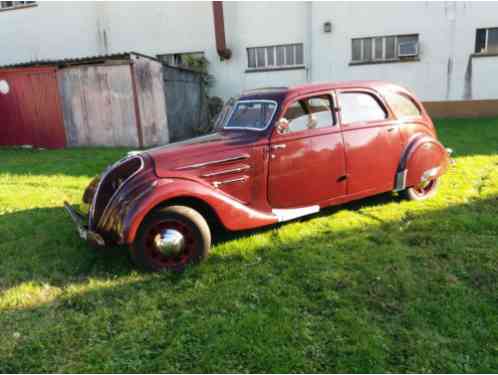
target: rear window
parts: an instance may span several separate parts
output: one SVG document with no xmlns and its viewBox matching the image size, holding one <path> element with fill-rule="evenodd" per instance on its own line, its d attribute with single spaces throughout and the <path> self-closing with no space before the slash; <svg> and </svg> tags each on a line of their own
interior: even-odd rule
<svg viewBox="0 0 498 375">
<path fill-rule="evenodd" d="M 387 118 L 387 113 L 377 100 L 371 94 L 364 92 L 343 92 L 339 94 L 339 100 L 341 111 L 341 115 L 342 123 L 345 124 L 360 122 L 378 121 Z"/>
<path fill-rule="evenodd" d="M 224 127 L 226 129 L 239 129 L 258 130 L 262 130 L 266 128 L 270 122 L 277 108 L 276 102 L 266 101 L 240 101 L 236 103 L 230 116 Z"/>
<path fill-rule="evenodd" d="M 392 110 L 398 119 L 412 117 L 421 117 L 421 112 L 417 104 L 410 98 L 405 95 L 399 93 L 391 92 L 385 92 L 384 95 Z"/>
</svg>

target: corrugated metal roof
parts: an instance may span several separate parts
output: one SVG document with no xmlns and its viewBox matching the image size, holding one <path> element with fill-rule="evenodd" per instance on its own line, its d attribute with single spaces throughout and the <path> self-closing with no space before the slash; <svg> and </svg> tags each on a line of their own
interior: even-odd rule
<svg viewBox="0 0 498 375">
<path fill-rule="evenodd" d="M 92 64 L 105 62 L 111 60 L 118 60 L 129 59 L 132 54 L 141 55 L 137 53 L 131 52 L 124 52 L 122 53 L 118 53 L 112 54 L 91 56 L 74 58 L 54 59 L 37 60 L 25 62 L 9 64 L 0 66 L 0 68 L 15 68 L 24 67 L 47 66 L 63 66 L 79 64 Z M 151 58 L 147 56 L 142 55 L 140 56 Z"/>
<path fill-rule="evenodd" d="M 91 56 L 74 58 L 55 59 L 37 60 L 26 62 L 16 63 L 4 65 L 0 65 L 0 69 L 11 69 L 27 67 L 52 66 L 57 67 L 62 67 L 74 65 L 95 64 L 101 64 L 112 61 L 123 60 L 131 60 L 132 55 L 138 56 L 160 62 L 164 65 L 174 69 L 177 69 L 199 74 L 200 73 L 190 68 L 170 65 L 160 61 L 156 58 L 137 52 L 122 52 L 120 53 L 108 54 Z"/>
</svg>

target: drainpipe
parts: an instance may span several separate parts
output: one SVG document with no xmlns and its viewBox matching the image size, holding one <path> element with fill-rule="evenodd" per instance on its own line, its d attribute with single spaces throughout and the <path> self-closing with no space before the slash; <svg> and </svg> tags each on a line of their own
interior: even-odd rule
<svg viewBox="0 0 498 375">
<path fill-rule="evenodd" d="M 214 23 L 216 43 L 216 48 L 221 60 L 230 59 L 232 55 L 232 51 L 226 46 L 225 29 L 224 24 L 223 5 L 223 1 L 212 1 L 213 11 Z"/>
<path fill-rule="evenodd" d="M 313 82 L 312 71 L 312 67 L 313 45 L 313 26 L 312 19 L 313 15 L 312 10 L 313 4 L 312 0 L 307 2 L 305 2 L 306 6 L 306 21 L 305 40 L 306 62 L 306 78 L 307 82 Z"/>
</svg>

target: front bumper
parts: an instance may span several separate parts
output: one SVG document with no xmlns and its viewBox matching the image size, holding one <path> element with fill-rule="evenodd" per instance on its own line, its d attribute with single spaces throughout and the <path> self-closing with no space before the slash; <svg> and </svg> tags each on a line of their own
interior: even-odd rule
<svg viewBox="0 0 498 375">
<path fill-rule="evenodd" d="M 101 235 L 95 232 L 89 230 L 87 225 L 85 223 L 85 217 L 79 212 L 74 209 L 68 202 L 64 202 L 64 207 L 65 209 L 76 226 L 78 232 L 80 237 L 94 247 L 101 247 L 106 245 L 105 241 Z"/>
</svg>

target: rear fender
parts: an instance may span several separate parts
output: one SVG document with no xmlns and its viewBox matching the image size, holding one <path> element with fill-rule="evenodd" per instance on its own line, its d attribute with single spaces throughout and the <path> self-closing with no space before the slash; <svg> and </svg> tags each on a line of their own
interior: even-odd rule
<svg viewBox="0 0 498 375">
<path fill-rule="evenodd" d="M 422 182 L 434 179 L 440 176 L 446 172 L 448 168 L 449 158 L 448 152 L 440 142 L 433 137 L 424 134 L 414 137 L 405 148 L 402 154 L 395 179 L 395 191 L 405 190 L 405 188 L 417 185 Z"/>
<path fill-rule="evenodd" d="M 191 180 L 181 179 L 164 178 L 154 182 L 152 188 L 145 194 L 135 201 L 133 205 L 127 209 L 122 221 L 123 225 L 122 230 L 122 236 L 123 242 L 130 244 L 134 241 L 137 232 L 140 225 L 148 213 L 157 207 L 166 204 L 169 200 L 184 199 L 193 199 L 201 201 L 210 207 L 215 213 L 222 224 L 229 230 L 242 230 L 255 228 L 261 226 L 273 224 L 278 221 L 277 217 L 271 213 L 260 212 L 250 208 L 217 189 L 202 184 Z"/>
</svg>

